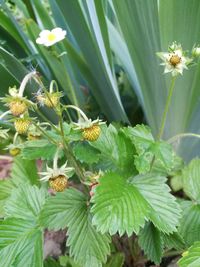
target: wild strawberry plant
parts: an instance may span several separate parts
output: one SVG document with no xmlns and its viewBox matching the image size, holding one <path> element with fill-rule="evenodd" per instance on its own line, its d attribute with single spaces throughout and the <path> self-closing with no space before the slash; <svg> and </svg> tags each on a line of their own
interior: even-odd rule
<svg viewBox="0 0 200 267">
<path fill-rule="evenodd" d="M 199 257 L 195 256 L 200 250 L 199 240 L 200 226 L 200 184 L 199 180 L 200 170 L 200 159 L 194 159 L 187 166 L 175 152 L 171 144 L 176 140 L 186 136 L 200 136 L 193 134 L 185 134 L 174 137 L 167 141 L 161 140 L 169 107 L 177 76 L 193 62 L 185 56 L 180 45 L 174 43 L 166 53 L 159 53 L 165 67 L 165 72 L 171 72 L 173 76 L 165 109 L 162 117 L 160 131 L 157 138 L 154 138 L 149 127 L 144 125 L 138 125 L 131 127 L 108 124 L 99 119 L 91 120 L 78 106 L 61 104 L 63 95 L 58 90 L 56 81 L 52 81 L 48 90 L 36 71 L 30 72 L 24 78 L 19 89 L 14 87 L 9 89 L 9 94 L 2 99 L 9 110 L 0 116 L 13 124 L 15 131 L 12 142 L 8 147 L 10 154 L 15 157 L 10 179 L 0 182 L 1 199 L 0 244 L 0 267 L 23 266 L 37 267 L 46 266 L 67 266 L 50 259 L 43 259 L 43 237 L 45 229 L 54 230 L 67 229 L 67 239 L 65 252 L 70 261 L 70 266 L 98 267 L 103 266 L 144 266 L 149 261 L 159 264 L 163 257 L 184 254 L 179 263 L 181 267 L 190 266 L 199 266 Z M 38 83 L 41 89 L 35 96 L 34 100 L 28 99 L 24 94 L 28 82 L 33 79 Z M 42 112 L 43 106 L 54 111 L 58 122 L 52 123 Z M 0 134 L 1 138 L 8 138 L 8 130 L 1 129 Z M 42 160 L 42 169 L 38 170 L 35 164 L 35 160 Z M 194 57 L 198 51 L 196 47 L 193 52 Z M 78 121 L 73 118 L 77 113 Z"/>
</svg>

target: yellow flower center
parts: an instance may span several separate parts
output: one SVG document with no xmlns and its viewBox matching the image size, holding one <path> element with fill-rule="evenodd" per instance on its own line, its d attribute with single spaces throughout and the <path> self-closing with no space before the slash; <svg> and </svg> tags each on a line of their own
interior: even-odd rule
<svg viewBox="0 0 200 267">
<path fill-rule="evenodd" d="M 56 39 L 56 35 L 53 33 L 49 33 L 47 37 L 48 41 L 54 41 Z"/>
<path fill-rule="evenodd" d="M 174 67 L 181 62 L 181 57 L 180 57 L 177 55 L 172 55 L 169 61 L 170 61 L 171 65 L 175 66 Z"/>
</svg>

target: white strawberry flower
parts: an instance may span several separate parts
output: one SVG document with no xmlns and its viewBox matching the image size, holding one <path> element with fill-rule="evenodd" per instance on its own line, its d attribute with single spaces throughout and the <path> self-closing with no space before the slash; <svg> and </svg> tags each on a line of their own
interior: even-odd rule
<svg viewBox="0 0 200 267">
<path fill-rule="evenodd" d="M 170 46 L 169 47 L 169 52 L 160 52 L 156 54 L 164 61 L 164 62 L 160 64 L 165 66 L 164 73 L 168 73 L 171 72 L 173 77 L 177 75 L 180 74 L 182 75 L 184 69 L 188 69 L 187 65 L 193 60 L 184 56 L 183 51 L 181 45 L 176 45 L 178 44 L 174 43 Z"/>
<path fill-rule="evenodd" d="M 64 39 L 66 35 L 66 31 L 61 28 L 57 27 L 50 31 L 51 30 L 42 30 L 39 35 L 40 36 L 36 39 L 36 43 L 39 44 L 43 45 L 48 47 L 53 45 L 58 42 Z"/>
</svg>

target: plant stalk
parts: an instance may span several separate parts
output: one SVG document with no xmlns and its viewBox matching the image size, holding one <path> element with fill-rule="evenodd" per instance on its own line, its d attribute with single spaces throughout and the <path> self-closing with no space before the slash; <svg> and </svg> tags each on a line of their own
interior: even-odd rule
<svg viewBox="0 0 200 267">
<path fill-rule="evenodd" d="M 189 137 L 193 137 L 200 138 L 200 135 L 199 134 L 191 133 L 180 133 L 182 134 L 178 134 L 174 136 L 167 140 L 167 141 L 169 144 L 173 143 L 177 140 L 181 139 L 182 138 Z"/>
<path fill-rule="evenodd" d="M 67 143 L 65 139 L 63 125 L 62 114 L 60 111 L 58 115 L 60 119 L 60 133 L 62 138 L 64 150 L 66 156 L 69 160 L 74 168 L 76 173 L 82 183 L 85 179 L 82 169 L 79 165 L 74 157 L 70 147 Z"/>
<path fill-rule="evenodd" d="M 40 126 L 35 123 L 33 123 L 40 132 L 45 136 L 46 136 L 49 141 L 56 145 L 58 145 L 56 141 L 43 130 Z"/>
<path fill-rule="evenodd" d="M 162 118 L 161 123 L 160 129 L 158 134 L 157 139 L 160 140 L 163 134 L 165 126 L 167 116 L 169 108 L 170 102 L 171 104 L 171 100 L 173 93 L 175 84 L 176 76 L 174 76 L 171 81 L 171 85 L 170 86 L 168 95 L 167 100 L 165 106 L 165 107 Z"/>
</svg>

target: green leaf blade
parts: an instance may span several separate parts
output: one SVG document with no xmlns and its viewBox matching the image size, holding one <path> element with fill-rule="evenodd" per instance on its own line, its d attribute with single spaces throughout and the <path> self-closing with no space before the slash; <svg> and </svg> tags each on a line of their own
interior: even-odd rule
<svg viewBox="0 0 200 267">
<path fill-rule="evenodd" d="M 103 233 L 108 232 L 112 235 L 118 232 L 122 236 L 125 232 L 130 236 L 133 232 L 138 233 L 141 226 L 143 226 L 149 211 L 147 203 L 137 189 L 137 188 L 127 183 L 125 179 L 119 175 L 115 173 L 108 173 L 99 179 L 99 185 L 95 189 L 95 193 L 92 199 L 92 201 L 94 204 L 92 208 L 92 213 L 94 214 L 93 221 L 94 225 L 96 225 L 98 230 Z"/>
<path fill-rule="evenodd" d="M 40 221 L 44 226 L 54 230 L 63 229 L 68 227 L 67 236 L 68 234 L 67 244 L 70 248 L 70 256 L 73 256 L 76 261 L 82 266 L 86 267 L 88 266 L 101 267 L 106 261 L 107 256 L 110 252 L 109 243 L 110 243 L 110 239 L 108 235 L 102 235 L 101 233 L 97 232 L 95 228 L 92 224 L 91 215 L 87 206 L 87 200 L 86 196 L 82 193 L 72 188 L 71 188 L 62 193 L 58 193 L 55 197 L 49 198 L 44 207 L 40 217 Z"/>
<path fill-rule="evenodd" d="M 199 180 L 200 174 L 200 160 L 198 159 L 193 159 L 188 166 L 185 167 L 182 174 L 183 188 L 183 189 L 187 196 L 191 199 L 196 201 L 200 201 L 200 178 Z"/>
<path fill-rule="evenodd" d="M 189 248 L 187 252 L 185 252 L 185 256 L 183 253 L 183 257 L 178 261 L 178 266 L 181 267 L 199 267 L 200 265 L 200 242 L 195 242 L 193 246 Z"/>
<path fill-rule="evenodd" d="M 150 206 L 151 210 L 148 217 L 159 230 L 166 233 L 171 233 L 177 231 L 176 227 L 179 223 L 180 213 L 181 211 L 179 206 L 176 202 L 174 196 L 169 193 L 170 189 L 165 182 L 166 182 L 166 178 L 154 173 L 143 175 L 139 175 L 129 180 L 135 186 L 143 196 Z"/>
<path fill-rule="evenodd" d="M 163 243 L 160 232 L 159 231 L 152 223 L 149 223 L 145 225 L 144 229 L 141 230 L 139 237 L 139 244 L 144 251 L 144 252 L 148 257 L 152 261 L 156 264 L 159 264 L 161 261 L 163 250 Z"/>
<path fill-rule="evenodd" d="M 34 221 L 38 216 L 43 205 L 45 201 L 46 194 L 45 190 L 39 188 L 35 186 L 31 186 L 27 184 L 23 184 L 17 188 L 12 191 L 12 193 L 5 206 L 5 212 L 8 218 L 9 217 L 13 217 L 18 218 Z"/>
</svg>

